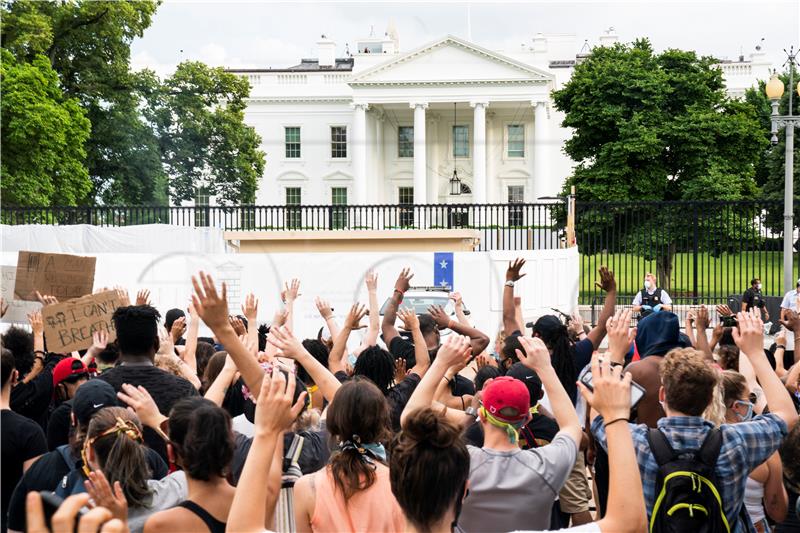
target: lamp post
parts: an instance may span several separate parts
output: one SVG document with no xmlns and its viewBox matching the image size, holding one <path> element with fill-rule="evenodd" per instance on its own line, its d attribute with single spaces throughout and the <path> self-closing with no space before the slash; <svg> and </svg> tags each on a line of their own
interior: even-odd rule
<svg viewBox="0 0 800 533">
<path fill-rule="evenodd" d="M 771 101 L 772 110 L 771 119 L 772 145 L 778 144 L 777 132 L 780 127 L 785 127 L 785 178 L 784 201 L 784 245 L 783 250 L 784 292 L 790 291 L 794 286 L 793 263 L 793 238 L 794 226 L 793 222 L 794 132 L 795 124 L 800 124 L 800 116 L 793 116 L 794 69 L 796 54 L 792 46 L 787 53 L 790 73 L 790 88 L 788 110 L 788 115 L 779 115 L 778 107 L 784 91 L 784 84 L 778 77 L 777 72 L 773 74 L 766 86 L 766 95 Z M 800 82 L 797 89 L 800 95 Z"/>
</svg>

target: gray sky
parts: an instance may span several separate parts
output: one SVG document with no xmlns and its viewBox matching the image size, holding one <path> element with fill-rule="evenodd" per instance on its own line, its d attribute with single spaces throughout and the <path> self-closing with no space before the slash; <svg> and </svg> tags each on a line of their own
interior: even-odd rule
<svg viewBox="0 0 800 533">
<path fill-rule="evenodd" d="M 344 2 L 324 1 L 306 2 L 165 0 L 156 13 L 153 24 L 132 46 L 133 68 L 151 67 L 162 75 L 171 71 L 178 62 L 186 59 L 201 60 L 215 66 L 238 67 L 284 67 L 297 63 L 301 57 L 315 57 L 315 42 L 322 32 L 337 42 L 338 55 L 343 56 L 345 42 L 353 49 L 355 40 L 368 36 L 372 25 L 376 35 L 382 35 L 389 21 L 393 19 L 399 35 L 401 50 L 406 51 L 448 34 L 467 38 L 467 2 L 381 2 Z M 647 36 L 657 49 L 672 47 L 690 49 L 717 57 L 735 59 L 742 50 L 747 55 L 764 36 L 764 51 L 777 67 L 786 59 L 782 49 L 800 44 L 800 0 L 722 1 L 625 1 L 614 2 L 586 0 L 582 2 L 562 1 L 470 2 L 472 41 L 496 51 L 516 49 L 538 32 L 575 34 L 578 48 L 585 38 L 593 45 L 604 30 L 613 26 L 623 42 Z"/>
</svg>

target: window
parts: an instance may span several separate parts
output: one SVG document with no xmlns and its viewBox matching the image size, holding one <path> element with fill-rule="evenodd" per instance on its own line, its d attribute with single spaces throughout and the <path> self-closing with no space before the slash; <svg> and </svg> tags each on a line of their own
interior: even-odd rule
<svg viewBox="0 0 800 533">
<path fill-rule="evenodd" d="M 347 158 L 347 128 L 344 126 L 331 126 L 331 158 Z"/>
<path fill-rule="evenodd" d="M 507 148 L 507 155 L 509 158 L 516 157 L 520 158 L 524 156 L 524 125 L 508 125 L 507 129 L 508 133 Z"/>
<path fill-rule="evenodd" d="M 285 127 L 285 158 L 301 158 L 300 127 Z"/>
<path fill-rule="evenodd" d="M 519 185 L 507 186 L 508 213 L 508 225 L 512 227 L 524 226 L 523 206 L 512 204 L 520 204 L 524 203 L 524 186 Z"/>
<path fill-rule="evenodd" d="M 342 229 L 346 227 L 348 222 L 348 215 L 346 207 L 336 207 L 339 206 L 347 206 L 347 187 L 332 187 L 331 192 L 331 203 L 333 207 L 331 209 L 331 218 L 330 223 L 331 229 Z"/>
<path fill-rule="evenodd" d="M 302 213 L 300 207 L 291 207 L 286 209 L 285 226 L 288 229 L 300 229 L 302 225 Z M 301 206 L 301 187 L 287 187 L 285 190 L 285 202 L 287 206 Z"/>
<path fill-rule="evenodd" d="M 453 125 L 453 157 L 469 157 L 469 133 L 468 126 L 462 125 Z"/>
<path fill-rule="evenodd" d="M 413 205 L 414 201 L 414 187 L 398 187 L 398 203 L 401 207 L 399 208 L 399 220 L 398 220 L 400 227 L 414 227 L 414 212 L 413 207 L 402 207 L 404 205 Z"/>
<path fill-rule="evenodd" d="M 398 157 L 414 157 L 414 130 L 413 126 L 398 126 Z"/>
<path fill-rule="evenodd" d="M 199 189 L 197 192 L 195 199 L 195 226 L 200 227 L 205 227 L 209 225 L 209 211 L 208 207 L 210 204 L 210 195 L 207 190 Z"/>
</svg>

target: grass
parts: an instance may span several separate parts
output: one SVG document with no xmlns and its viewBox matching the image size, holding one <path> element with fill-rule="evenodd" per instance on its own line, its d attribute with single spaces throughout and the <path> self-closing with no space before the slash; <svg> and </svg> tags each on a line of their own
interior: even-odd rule
<svg viewBox="0 0 800 533">
<path fill-rule="evenodd" d="M 783 294 L 783 252 L 765 251 L 734 254 L 723 254 L 715 258 L 706 253 L 699 254 L 697 258 L 697 289 L 699 295 L 724 297 L 730 294 L 741 294 L 750 284 L 752 277 L 760 277 L 763 284 L 763 293 L 767 296 L 779 296 Z M 634 294 L 641 288 L 645 273 L 650 272 L 656 273 L 656 261 L 648 261 L 642 257 L 629 254 L 596 254 L 592 255 L 581 255 L 581 274 L 579 287 L 582 303 L 589 303 L 589 299 L 597 293 L 593 283 L 598 280 L 597 269 L 602 265 L 606 265 L 614 272 L 620 294 Z M 672 297 L 692 296 L 694 287 L 694 256 L 689 253 L 677 253 L 673 261 L 673 268 L 669 293 Z M 794 254 L 794 272 L 798 272 L 798 254 Z"/>
</svg>

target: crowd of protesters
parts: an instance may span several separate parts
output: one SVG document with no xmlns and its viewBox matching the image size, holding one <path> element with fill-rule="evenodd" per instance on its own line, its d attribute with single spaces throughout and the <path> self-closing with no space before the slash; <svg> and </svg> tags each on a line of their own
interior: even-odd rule
<svg viewBox="0 0 800 533">
<path fill-rule="evenodd" d="M 615 274 L 601 267 L 598 284 L 606 298 L 596 326 L 588 328 L 577 315 L 568 320 L 547 314 L 526 327 L 516 283 L 524 274 L 524 259 L 510 262 L 502 290 L 503 320 L 494 339 L 469 323 L 459 295 L 453 293 L 454 313 L 435 306 L 420 315 L 403 304 L 413 273 L 401 271 L 380 317 L 375 273 L 365 275 L 369 303 L 354 304 L 340 324 L 326 301 L 316 298 L 320 330 L 298 332 L 293 326 L 294 303 L 300 296 L 300 281 L 292 280 L 280 295 L 280 309 L 269 324 L 258 324 L 258 297 L 247 295 L 240 316 L 231 316 L 225 288 L 201 271 L 195 278 L 188 310 L 171 309 L 162 317 L 142 290 L 131 304 L 126 293 L 113 318 L 116 340 L 99 333 L 85 352 L 49 353 L 40 311 L 29 315 L 29 325 L 9 328 L 2 337 L 2 531 L 204 532 L 327 531 L 390 532 L 561 530 L 590 532 L 691 531 L 739 533 L 799 531 L 800 457 L 800 353 L 786 348 L 800 342 L 800 299 L 796 290 L 783 300 L 780 331 L 767 349 L 760 307 L 754 304 L 736 313 L 721 305 L 714 325 L 707 307 L 692 307 L 684 332 L 653 276 L 630 310 L 618 310 Z M 201 320 L 214 337 L 198 337 Z"/>
</svg>

